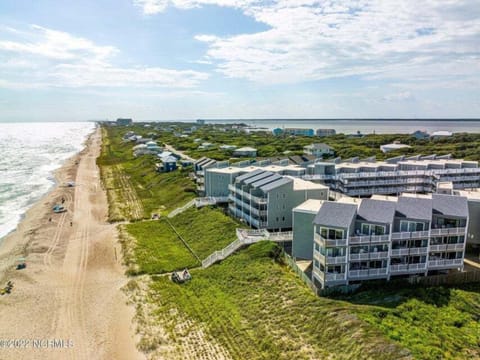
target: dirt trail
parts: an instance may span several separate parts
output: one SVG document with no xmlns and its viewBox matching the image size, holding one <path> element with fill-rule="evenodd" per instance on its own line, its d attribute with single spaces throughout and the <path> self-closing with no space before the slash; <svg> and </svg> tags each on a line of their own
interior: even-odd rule
<svg viewBox="0 0 480 360">
<path fill-rule="evenodd" d="M 0 359 L 140 359 L 144 358 L 136 349 L 132 321 L 134 310 L 126 305 L 126 300 L 121 288 L 127 281 L 120 263 L 120 250 L 116 241 L 117 234 L 114 225 L 106 223 L 108 207 L 106 196 L 100 185 L 99 172 L 95 162 L 100 150 L 101 137 L 98 129 L 91 138 L 89 146 L 80 154 L 78 166 L 73 163 L 57 176 L 60 181 L 74 176 L 77 185 L 74 189 L 58 187 L 28 214 L 17 232 L 7 239 L 7 243 L 0 256 L 6 259 L 3 264 L 11 264 L 4 252 L 9 251 L 12 256 L 19 256 L 21 247 L 27 258 L 27 269 L 21 271 L 7 270 L 5 276 L 16 284 L 11 295 L 0 297 Z M 69 212 L 51 215 L 51 205 L 63 197 Z M 2 343 L 2 340 L 23 340 L 22 344 Z M 52 216 L 52 222 L 47 221 Z"/>
</svg>

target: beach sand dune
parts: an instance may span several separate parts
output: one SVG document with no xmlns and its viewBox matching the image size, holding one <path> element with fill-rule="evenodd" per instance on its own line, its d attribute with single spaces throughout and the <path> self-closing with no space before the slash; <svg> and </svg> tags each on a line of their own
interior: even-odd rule
<svg viewBox="0 0 480 360">
<path fill-rule="evenodd" d="M 99 172 L 95 162 L 100 150 L 101 137 L 99 129 L 87 141 L 87 147 L 77 156 L 66 163 L 56 174 L 60 186 L 55 189 L 30 210 L 16 231 L 5 239 L 0 248 L 0 277 L 3 284 L 7 279 L 14 282 L 13 293 L 0 297 L 0 359 L 136 359 L 144 357 L 136 350 L 132 319 L 135 310 L 127 306 L 125 297 L 121 290 L 127 281 L 121 263 L 121 250 L 117 242 L 115 226 L 106 222 L 108 207 L 106 195 L 101 186 Z M 63 198 L 68 212 L 53 215 L 51 208 Z M 14 270 L 16 258 L 26 256 L 27 268 L 23 270 Z M 71 188 L 60 185 L 73 179 L 78 186 Z"/>
</svg>

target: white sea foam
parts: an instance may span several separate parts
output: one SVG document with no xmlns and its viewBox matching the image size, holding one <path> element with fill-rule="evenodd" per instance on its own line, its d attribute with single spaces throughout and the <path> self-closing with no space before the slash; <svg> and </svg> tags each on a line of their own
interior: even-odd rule
<svg viewBox="0 0 480 360">
<path fill-rule="evenodd" d="M 94 128 L 94 123 L 78 122 L 65 122 L 63 123 L 0 123 L 0 241 L 7 234 L 16 228 L 23 215 L 32 204 L 48 192 L 55 183 L 53 172 L 60 167 L 65 160 L 81 150 L 88 135 Z"/>
</svg>

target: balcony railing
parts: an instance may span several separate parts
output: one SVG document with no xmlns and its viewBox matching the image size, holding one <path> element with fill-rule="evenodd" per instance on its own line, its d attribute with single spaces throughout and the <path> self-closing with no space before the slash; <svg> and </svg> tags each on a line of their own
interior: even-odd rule
<svg viewBox="0 0 480 360">
<path fill-rule="evenodd" d="M 319 272 L 320 277 L 324 282 L 333 281 L 341 281 L 345 280 L 345 273 L 329 273 Z"/>
<path fill-rule="evenodd" d="M 357 236 L 353 236 L 349 238 L 349 242 L 351 245 L 356 244 L 376 243 L 387 242 L 389 241 L 389 235 L 361 235 Z"/>
<path fill-rule="evenodd" d="M 463 264 L 463 259 L 441 259 L 439 260 L 429 260 L 428 264 L 429 268 L 439 268 L 443 267 L 462 266 Z"/>
<path fill-rule="evenodd" d="M 387 275 L 387 268 L 379 268 L 375 269 L 370 269 L 354 270 L 350 270 L 348 274 L 348 277 L 353 279 L 356 278 L 367 278 L 369 277 Z"/>
<path fill-rule="evenodd" d="M 259 204 L 266 204 L 268 200 L 266 199 L 268 198 L 264 198 L 251 195 L 251 200 L 256 203 Z"/>
<path fill-rule="evenodd" d="M 410 248 L 409 251 L 409 255 L 424 255 L 428 253 L 428 248 L 426 247 L 418 247 L 414 248 Z"/>
<path fill-rule="evenodd" d="M 396 232 L 392 233 L 392 240 L 415 239 L 413 238 L 425 238 L 429 236 L 429 232 L 427 231 L 415 231 L 413 232 Z"/>
<path fill-rule="evenodd" d="M 439 251 L 446 251 L 447 245 L 445 244 L 439 244 L 437 245 L 430 245 L 430 251 L 434 251 L 432 252 Z"/>
<path fill-rule="evenodd" d="M 415 264 L 405 264 L 391 265 L 390 268 L 390 272 L 394 273 L 397 272 L 407 272 L 414 271 L 414 272 L 426 270 L 426 263 L 419 263 Z"/>
<path fill-rule="evenodd" d="M 447 247 L 447 251 L 463 251 L 465 246 L 465 243 L 457 243 L 455 244 L 448 244 Z"/>
<path fill-rule="evenodd" d="M 398 249 L 392 249 L 391 254 L 391 256 L 402 256 L 409 255 L 409 249 L 407 248 L 402 248 Z"/>
<path fill-rule="evenodd" d="M 362 253 L 352 254 L 351 252 L 350 257 L 351 262 L 353 259 L 354 261 L 359 260 L 368 260 L 369 258 L 369 254 L 367 251 L 366 253 Z"/>
<path fill-rule="evenodd" d="M 327 239 L 323 238 L 320 234 L 316 233 L 314 235 L 315 240 L 320 243 L 321 246 L 334 247 L 342 246 L 346 246 L 347 241 L 345 240 L 347 239 L 335 239 L 337 240 Z"/>
<path fill-rule="evenodd" d="M 431 229 L 431 234 L 432 236 L 443 235 L 464 235 L 465 233 L 466 228 L 464 227 L 459 227 L 455 228 L 447 228 Z"/>
<path fill-rule="evenodd" d="M 354 254 L 351 253 L 349 258 L 351 260 L 349 261 L 368 260 L 374 260 L 379 259 L 388 258 L 388 252 L 384 251 L 386 252 L 370 252 Z"/>
</svg>

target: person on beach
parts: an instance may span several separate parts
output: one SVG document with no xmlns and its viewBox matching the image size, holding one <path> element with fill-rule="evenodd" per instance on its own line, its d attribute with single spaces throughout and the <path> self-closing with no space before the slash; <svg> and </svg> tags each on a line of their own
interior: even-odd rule
<svg viewBox="0 0 480 360">
<path fill-rule="evenodd" d="M 73 226 L 73 222 L 71 220 L 70 222 L 70 226 L 72 227 Z"/>
</svg>

